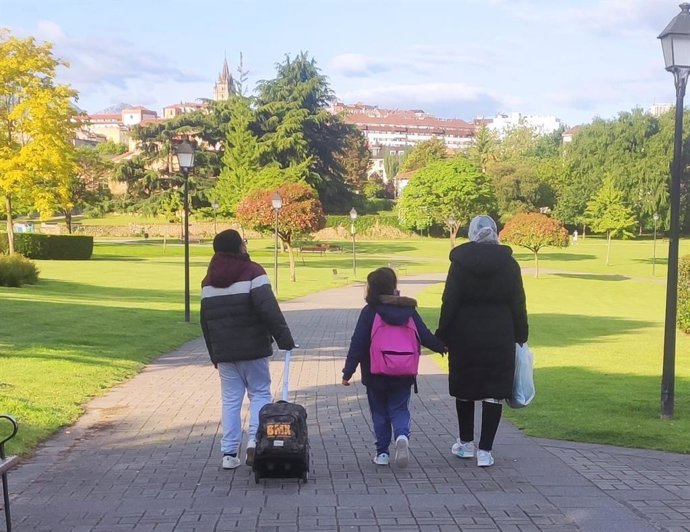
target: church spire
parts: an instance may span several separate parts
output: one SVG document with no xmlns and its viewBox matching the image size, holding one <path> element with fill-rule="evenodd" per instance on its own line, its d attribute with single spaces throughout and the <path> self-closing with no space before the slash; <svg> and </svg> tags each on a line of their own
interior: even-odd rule
<svg viewBox="0 0 690 532">
<path fill-rule="evenodd" d="M 225 82 L 229 81 L 231 78 L 231 76 L 227 61 L 227 57 L 225 57 L 220 79 Z"/>
<path fill-rule="evenodd" d="M 227 100 L 235 91 L 234 82 L 228 64 L 226 55 L 225 54 L 223 66 L 214 87 L 214 100 Z"/>
</svg>

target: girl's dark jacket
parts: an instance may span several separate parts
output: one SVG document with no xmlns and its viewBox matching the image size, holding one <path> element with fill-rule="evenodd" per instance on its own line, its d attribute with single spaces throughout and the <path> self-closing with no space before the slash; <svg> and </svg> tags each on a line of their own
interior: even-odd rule
<svg viewBox="0 0 690 532">
<path fill-rule="evenodd" d="M 201 319 L 201 327 L 212 363 L 257 359 L 272 355 L 272 337 L 276 340 L 278 347 L 285 350 L 294 348 L 294 342 L 287 324 L 274 295 L 267 275 L 262 266 L 251 261 L 248 255 L 216 252 L 210 261 L 206 277 L 202 280 Z"/>
<path fill-rule="evenodd" d="M 420 341 L 423 346 L 440 353 L 445 352 L 445 348 L 442 342 L 431 333 L 415 309 L 417 301 L 409 297 L 389 295 L 382 295 L 380 303 L 375 305 L 367 304 L 360 313 L 351 341 L 343 373 L 343 379 L 350 380 L 359 365 L 363 384 L 379 389 L 384 389 L 394 386 L 411 386 L 414 382 L 414 377 L 397 377 L 382 375 L 372 375 L 370 371 L 370 356 L 371 332 L 376 312 L 380 315 L 382 320 L 393 325 L 402 325 L 412 316 L 419 335 Z"/>
<path fill-rule="evenodd" d="M 503 399 L 511 397 L 514 374 L 515 356 L 515 344 L 527 342 L 528 336 L 528 326 L 525 295 L 519 266 L 512 256 L 512 250 L 506 246 L 489 243 L 479 243 L 469 242 L 454 248 L 450 254 L 451 263 L 444 290 L 438 330 L 435 334 L 445 342 L 449 350 L 449 394 L 461 399 L 476 400 L 488 398 Z"/>
</svg>

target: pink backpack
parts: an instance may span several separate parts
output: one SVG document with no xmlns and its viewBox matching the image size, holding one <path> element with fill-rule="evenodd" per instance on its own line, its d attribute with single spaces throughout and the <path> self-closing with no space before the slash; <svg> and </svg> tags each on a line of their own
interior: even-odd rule
<svg viewBox="0 0 690 532">
<path fill-rule="evenodd" d="M 403 325 L 394 325 L 386 323 L 377 312 L 373 323 L 371 334 L 370 360 L 372 374 L 394 376 L 398 377 L 407 376 L 416 376 L 418 372 L 419 361 L 421 353 L 421 346 L 418 331 L 412 317 Z"/>
</svg>

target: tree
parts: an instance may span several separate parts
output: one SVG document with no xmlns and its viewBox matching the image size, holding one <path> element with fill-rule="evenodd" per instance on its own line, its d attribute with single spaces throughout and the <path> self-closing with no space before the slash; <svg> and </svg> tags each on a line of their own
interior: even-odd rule
<svg viewBox="0 0 690 532">
<path fill-rule="evenodd" d="M 403 163 L 400 169 L 401 172 L 407 172 L 421 169 L 433 162 L 444 159 L 448 157 L 448 150 L 443 140 L 437 137 L 432 137 L 430 140 L 422 142 L 414 146 L 407 154 Z"/>
<path fill-rule="evenodd" d="M 59 206 L 62 213 L 65 217 L 65 222 L 69 233 L 72 234 L 72 217 L 75 209 L 81 209 L 101 203 L 111 195 L 107 183 L 113 168 L 112 163 L 102 157 L 94 148 L 86 147 L 81 147 L 76 149 L 76 157 L 77 173 L 71 176 L 68 182 L 67 193 Z"/>
<path fill-rule="evenodd" d="M 569 240 L 568 232 L 560 221 L 543 214 L 533 212 L 518 214 L 508 221 L 500 234 L 500 238 L 503 242 L 524 247 L 533 252 L 535 261 L 535 277 L 539 277 L 539 267 L 538 254 L 541 248 L 546 246 L 561 247 L 567 247 Z"/>
<path fill-rule="evenodd" d="M 77 113 L 71 101 L 76 97 L 76 92 L 66 85 L 55 84 L 56 68 L 64 63 L 53 56 L 52 45 L 48 43 L 38 44 L 33 38 L 19 39 L 0 29 L 0 190 L 5 200 L 9 251 L 14 253 L 13 212 L 13 201 L 17 199 L 32 206 L 44 216 L 52 215 L 56 205 L 68 197 L 68 182 L 75 172 L 73 139 L 75 124 L 70 119 Z"/>
<path fill-rule="evenodd" d="M 473 216 L 495 211 L 496 203 L 492 185 L 489 178 L 483 174 L 479 168 L 464 157 L 459 156 L 455 158 L 433 162 L 414 174 L 409 183 L 404 189 L 398 207 L 401 224 L 406 228 L 420 230 L 430 224 L 447 228 L 450 234 L 452 246 L 454 245 L 457 228 L 469 222 Z"/>
<path fill-rule="evenodd" d="M 494 135 L 483 121 L 480 126 L 475 132 L 474 141 L 468 155 L 470 160 L 481 169 L 482 173 L 486 173 L 488 163 L 496 158 L 496 148 L 497 140 Z"/>
<path fill-rule="evenodd" d="M 354 190 L 361 193 L 368 182 L 368 173 L 371 162 L 371 157 L 367 141 L 365 136 L 360 130 L 354 130 L 347 136 L 344 151 L 338 157 L 343 169 L 343 177 L 345 182 Z"/>
<path fill-rule="evenodd" d="M 399 172 L 403 157 L 397 154 L 394 154 L 389 151 L 384 154 L 384 168 L 385 176 L 388 182 L 393 182 Z"/>
<path fill-rule="evenodd" d="M 622 192 L 616 188 L 611 177 L 607 177 L 602 186 L 592 200 L 588 202 L 585 214 L 585 219 L 595 232 L 605 232 L 607 237 L 607 247 L 606 264 L 609 264 L 611 244 L 612 237 L 618 235 L 633 236 L 630 231 L 635 224 L 635 220 L 630 209 L 623 203 Z"/>
<path fill-rule="evenodd" d="M 259 141 L 250 128 L 254 118 L 249 99 L 235 94 L 230 99 L 230 107 L 231 117 L 224 145 L 224 153 L 221 160 L 222 166 L 219 178 L 214 189 L 214 196 L 219 203 L 221 212 L 234 213 L 238 203 L 256 186 L 256 176 L 260 168 L 260 150 Z"/>
<path fill-rule="evenodd" d="M 295 238 L 318 230 L 325 226 L 325 217 L 319 200 L 313 189 L 304 184 L 293 183 L 284 185 L 278 188 L 277 192 L 282 196 L 283 204 L 279 214 L 278 235 L 288 251 L 290 268 L 290 278 L 293 283 L 296 279 L 295 259 L 292 244 Z M 276 190 L 255 190 L 239 203 L 237 210 L 237 220 L 242 224 L 262 232 L 272 232 L 275 228 L 275 213 L 272 208 L 271 199 Z"/>
<path fill-rule="evenodd" d="M 307 163 L 308 170 L 305 181 L 318 191 L 320 201 L 329 212 L 344 212 L 351 207 L 352 194 L 345 181 L 345 171 L 342 164 L 342 157 L 347 148 L 348 138 L 355 130 L 355 126 L 344 123 L 342 118 L 329 112 L 328 107 L 334 97 L 326 78 L 317 66 L 315 60 L 303 52 L 293 59 L 288 55 L 284 62 L 276 65 L 277 74 L 274 79 L 258 82 L 259 93 L 257 99 L 258 135 L 263 142 L 262 165 L 277 163 L 282 169 Z"/>
</svg>

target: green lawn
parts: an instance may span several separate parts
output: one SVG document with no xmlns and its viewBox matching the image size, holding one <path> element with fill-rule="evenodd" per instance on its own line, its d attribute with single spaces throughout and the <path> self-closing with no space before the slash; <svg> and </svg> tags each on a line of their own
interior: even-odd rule
<svg viewBox="0 0 690 532">
<path fill-rule="evenodd" d="M 530 343 L 536 352 L 538 397 L 529 408 L 509 414 L 529 434 L 690 451 L 690 339 L 679 337 L 676 418 L 672 423 L 658 421 L 666 243 L 658 242 L 657 278 L 651 278 L 652 241 L 614 242 L 611 267 L 603 264 L 606 249 L 603 240 L 589 238 L 570 249 L 543 251 L 541 263 L 543 278 L 525 276 L 532 331 Z M 97 244 L 92 261 L 37 261 L 41 272 L 41 283 L 19 289 L 0 288 L 0 411 L 14 414 L 21 422 L 20 436 L 10 452 L 26 452 L 60 427 L 75 421 L 87 400 L 136 373 L 146 362 L 201 334 L 198 325 L 198 287 L 212 251 L 209 244 L 191 246 L 192 324 L 183 324 L 183 247 L 178 243 L 163 246 L 160 241 L 143 240 L 128 244 Z M 404 263 L 408 274 L 447 271 L 448 240 L 415 239 L 406 241 L 357 241 L 357 280 L 363 280 L 369 271 L 390 262 Z M 282 301 L 347 282 L 333 277 L 332 268 L 352 279 L 352 258 L 350 242 L 340 242 L 345 252 L 306 256 L 298 264 L 296 284 L 288 280 L 287 256 L 279 256 L 279 295 Z M 249 241 L 251 257 L 264 265 L 273 280 L 271 239 Z M 441 289 L 433 288 L 419 298 L 429 326 L 435 327 Z M 519 251 L 515 254 L 524 267 L 531 267 L 531 254 Z M 690 253 L 690 244 L 685 241 L 681 252 Z M 559 270 L 567 274 L 546 274 L 547 270 Z"/>
<path fill-rule="evenodd" d="M 529 435 L 568 440 L 595 442 L 634 447 L 690 452 L 690 336 L 677 333 L 675 416 L 673 422 L 659 419 L 665 297 L 665 259 L 657 270 L 657 277 L 651 278 L 651 258 L 652 242 L 614 242 L 611 266 L 604 266 L 605 243 L 597 239 L 588 239 L 560 255 L 556 252 L 546 253 L 540 267 L 565 271 L 561 273 L 544 274 L 538 279 L 524 275 L 530 321 L 530 344 L 535 354 L 535 377 L 537 395 L 531 407 L 520 410 L 505 410 L 508 417 Z M 431 324 L 437 323 L 441 288 L 436 287 L 426 291 L 419 299 L 426 320 Z M 683 241 L 680 254 L 690 253 L 689 242 Z M 517 256 L 525 267 L 529 256 L 518 251 Z M 667 242 L 656 250 L 666 257 Z"/>
<path fill-rule="evenodd" d="M 190 265 L 192 324 L 183 323 L 183 246 L 179 243 L 163 245 L 160 241 L 139 240 L 132 243 L 96 243 L 94 257 L 89 261 L 36 261 L 41 271 L 39 284 L 18 289 L 0 287 L 0 369 L 0 412 L 13 413 L 21 422 L 21 430 L 10 450 L 14 452 L 26 452 L 60 427 L 76 421 L 86 401 L 134 374 L 148 361 L 199 335 L 198 316 L 198 288 L 211 254 L 211 244 L 192 245 Z M 284 300 L 352 281 L 352 257 L 349 244 L 345 241 L 343 254 L 307 255 L 298 264 L 296 284 L 288 280 L 287 254 L 281 254 L 279 261 L 279 298 Z M 404 258 L 399 261 L 409 263 L 411 272 L 438 269 L 444 261 L 445 250 L 435 263 L 419 251 L 420 242 L 358 242 L 357 257 L 358 279 L 364 279 L 371 269 L 384 265 L 396 255 Z M 267 239 L 249 241 L 251 257 L 264 265 L 273 281 L 273 242 Z M 447 249 L 448 242 L 436 241 L 421 246 L 429 250 Z M 350 279 L 334 278 L 332 268 Z"/>
</svg>

